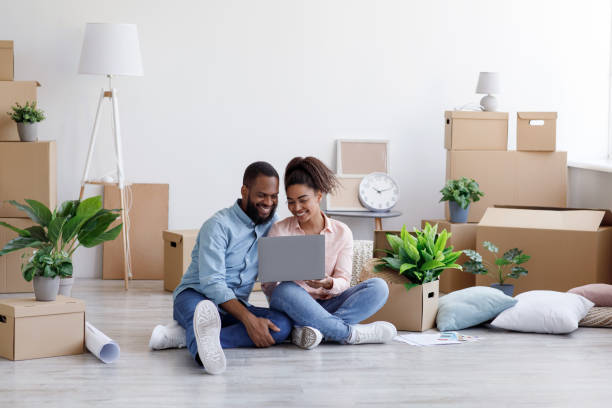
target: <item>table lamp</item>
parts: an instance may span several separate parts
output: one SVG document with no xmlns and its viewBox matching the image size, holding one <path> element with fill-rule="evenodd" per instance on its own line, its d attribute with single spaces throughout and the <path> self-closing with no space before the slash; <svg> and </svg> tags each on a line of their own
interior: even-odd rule
<svg viewBox="0 0 612 408">
<path fill-rule="evenodd" d="M 478 94 L 486 94 L 480 101 L 481 106 L 484 111 L 496 111 L 498 106 L 498 102 L 496 97 L 491 94 L 499 94 L 501 90 L 499 73 L 495 72 L 480 72 L 476 92 Z"/>
</svg>

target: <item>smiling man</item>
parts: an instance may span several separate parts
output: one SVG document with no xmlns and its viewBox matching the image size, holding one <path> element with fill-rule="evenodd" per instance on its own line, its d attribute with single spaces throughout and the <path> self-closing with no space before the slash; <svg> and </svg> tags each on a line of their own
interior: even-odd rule
<svg viewBox="0 0 612 408">
<path fill-rule="evenodd" d="M 181 282 L 174 292 L 174 318 L 185 330 L 187 348 L 198 364 L 202 364 L 208 373 L 217 374 L 225 371 L 226 363 L 223 348 L 247 347 L 267 347 L 285 340 L 290 334 L 292 323 L 285 314 L 270 309 L 251 306 L 248 302 L 258 271 L 257 244 L 258 239 L 267 235 L 270 228 L 276 220 L 275 211 L 278 203 L 279 177 L 275 169 L 267 162 L 255 162 L 248 166 L 244 173 L 241 197 L 233 206 L 219 211 L 204 223 L 200 230 L 192 255 L 192 261 Z"/>
</svg>

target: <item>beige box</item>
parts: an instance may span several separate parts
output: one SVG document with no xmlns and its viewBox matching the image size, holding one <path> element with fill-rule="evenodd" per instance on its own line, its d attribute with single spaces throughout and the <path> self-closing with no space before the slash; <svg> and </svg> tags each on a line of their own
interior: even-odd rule
<svg viewBox="0 0 612 408">
<path fill-rule="evenodd" d="M 422 332 L 435 327 L 435 320 L 438 308 L 439 290 L 439 281 L 430 282 L 407 290 L 405 284 L 410 282 L 395 271 L 389 271 L 373 272 L 374 259 L 366 264 L 360 278 L 360 282 L 375 277 L 379 277 L 386 281 L 389 287 L 389 296 L 384 306 L 375 314 L 361 323 L 368 323 L 379 321 L 389 321 L 399 330 Z"/>
<path fill-rule="evenodd" d="M 567 152 L 528 152 L 506 151 L 447 151 L 446 178 L 448 180 L 466 177 L 476 179 L 485 195 L 477 202 L 471 203 L 468 216 L 468 222 L 479 222 L 487 208 L 497 205 L 509 205 L 563 207 L 567 206 Z M 449 215 L 448 202 L 445 206 L 445 219 L 450 219 Z"/>
<path fill-rule="evenodd" d="M 476 250 L 476 245 L 477 223 L 452 223 L 445 220 L 434 219 L 432 220 L 422 220 L 421 227 L 423 228 L 427 222 L 433 225 L 438 224 L 438 231 L 447 230 L 451 235 L 447 242 L 447 246 L 453 246 L 454 251 L 470 249 Z M 440 276 L 440 281 L 439 288 L 441 293 L 448 293 L 475 285 L 475 277 L 473 274 L 454 269 L 446 269 Z M 468 260 L 466 255 L 462 254 L 456 263 L 461 265 Z"/>
<path fill-rule="evenodd" d="M 33 298 L 24 298 L 0 299 L 0 356 L 12 360 L 22 360 L 38 358 L 80 354 L 84 352 L 85 326 L 85 304 L 83 300 L 58 295 L 57 300 L 47 302 L 37 301 Z"/>
<path fill-rule="evenodd" d="M 556 150 L 556 128 L 557 112 L 517 112 L 517 151 L 549 151 L 551 152 Z"/>
<path fill-rule="evenodd" d="M 23 105 L 27 102 L 37 101 L 37 88 L 41 85 L 35 81 L 0 81 L 0 141 L 19 141 L 16 123 L 5 113 L 12 111 L 12 106 L 17 102 Z"/>
<path fill-rule="evenodd" d="M 609 210 L 575 209 L 565 208 L 511 207 L 509 208 L 488 208 L 477 229 L 477 249 L 486 261 L 493 262 L 494 256 L 481 245 L 485 241 L 490 241 L 499 248 L 499 256 L 509 249 L 519 248 L 532 258 L 522 266 L 528 270 L 528 274 L 517 279 L 510 279 L 506 282 L 515 285 L 515 294 L 531 290 L 543 290 L 566 291 L 572 288 L 592 283 L 612 283 L 612 215 Z M 476 285 L 488 285 L 495 282 L 490 275 L 477 275 Z"/>
<path fill-rule="evenodd" d="M 27 282 L 23 277 L 21 271 L 21 266 L 33 253 L 32 249 L 29 248 L 13 252 L 0 257 L 0 293 L 29 293 L 33 292 L 32 282 Z M 0 218 L 1 221 L 21 229 L 25 229 L 37 225 L 29 219 L 25 218 Z M 0 250 L 11 240 L 19 235 L 4 226 L 0 226 Z"/>
<path fill-rule="evenodd" d="M 26 214 L 7 202 L 9 200 L 15 200 L 21 203 L 26 199 L 33 199 L 41 202 L 54 210 L 57 204 L 56 145 L 54 141 L 46 141 L 44 142 L 0 142 L 0 217 L 15 218 L 25 218 Z"/>
<path fill-rule="evenodd" d="M 14 56 L 13 41 L 0 41 L 0 81 L 14 81 Z"/>
<path fill-rule="evenodd" d="M 507 150 L 508 140 L 508 112 L 502 112 L 458 111 L 445 111 L 445 148 L 448 150 L 492 150 L 503 151 Z"/>
<path fill-rule="evenodd" d="M 162 232 L 164 243 L 164 289 L 167 291 L 173 291 L 178 285 L 191 262 L 191 254 L 195 245 L 199 230 L 177 230 L 171 231 L 167 230 Z"/>
<path fill-rule="evenodd" d="M 132 279 L 164 280 L 164 242 L 162 236 L 162 232 L 168 229 L 169 189 L 169 184 L 132 184 L 125 187 L 125 192 L 128 206 L 130 251 L 132 275 Z M 124 279 L 123 231 L 116 240 L 103 242 L 103 279 Z M 104 208 L 110 209 L 121 208 L 120 190 L 115 185 L 106 185 L 104 189 Z M 117 225 L 122 221 L 120 216 L 113 225 Z"/>
</svg>

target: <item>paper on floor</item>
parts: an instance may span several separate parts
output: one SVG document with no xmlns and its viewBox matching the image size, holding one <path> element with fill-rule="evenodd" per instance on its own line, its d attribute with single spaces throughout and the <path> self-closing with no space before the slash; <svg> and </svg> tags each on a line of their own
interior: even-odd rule
<svg viewBox="0 0 612 408">
<path fill-rule="evenodd" d="M 460 344 L 464 342 L 471 342 L 480 340 L 479 337 L 463 335 L 456 332 L 439 332 L 435 333 L 412 333 L 399 335 L 394 338 L 394 341 L 401 342 L 416 346 L 446 345 L 453 344 Z"/>
<path fill-rule="evenodd" d="M 120 352 L 120 348 L 118 344 L 96 328 L 86 321 L 85 324 L 85 343 L 87 349 L 104 363 L 111 363 L 118 359 Z"/>
</svg>

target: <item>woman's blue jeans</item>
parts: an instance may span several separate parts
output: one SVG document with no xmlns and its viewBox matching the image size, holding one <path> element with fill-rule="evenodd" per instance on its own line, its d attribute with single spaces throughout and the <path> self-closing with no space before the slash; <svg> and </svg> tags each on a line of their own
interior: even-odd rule
<svg viewBox="0 0 612 408">
<path fill-rule="evenodd" d="M 270 308 L 286 313 L 293 321 L 296 326 L 310 326 L 320 330 L 326 340 L 345 342 L 350 336 L 351 326 L 360 322 L 376 313 L 386 302 L 389 292 L 387 283 L 379 278 L 373 278 L 350 288 L 333 298 L 325 300 L 316 300 L 301 287 L 293 282 L 283 282 L 276 287 L 270 298 Z"/>
</svg>

